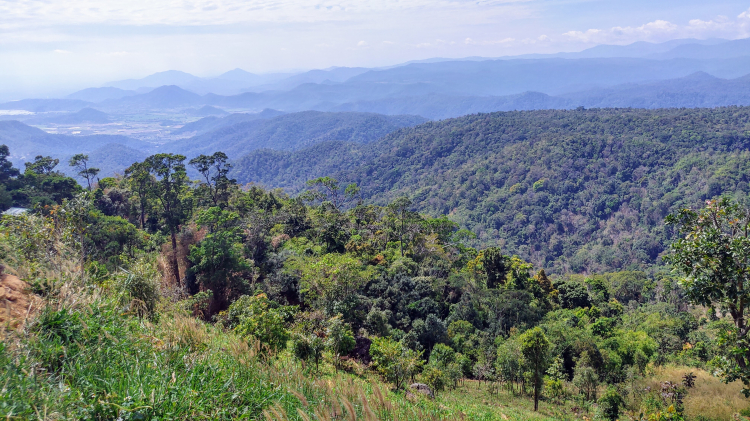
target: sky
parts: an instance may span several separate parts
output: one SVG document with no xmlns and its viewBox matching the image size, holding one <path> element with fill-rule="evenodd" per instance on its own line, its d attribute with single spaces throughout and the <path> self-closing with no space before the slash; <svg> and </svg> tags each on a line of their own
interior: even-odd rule
<svg viewBox="0 0 750 421">
<path fill-rule="evenodd" d="M 734 39 L 750 37 L 750 1 L 704 0 L 289 0 L 0 0 L 0 96 L 25 95 L 51 95 L 90 86 L 101 86 L 108 81 L 142 77 L 155 72 L 174 69 L 208 77 L 236 68 L 256 73 L 348 66 L 376 67 L 435 57 L 500 56 L 582 50 L 600 44 L 627 44 L 638 41 L 660 42 L 680 38 L 719 38 Z"/>
</svg>

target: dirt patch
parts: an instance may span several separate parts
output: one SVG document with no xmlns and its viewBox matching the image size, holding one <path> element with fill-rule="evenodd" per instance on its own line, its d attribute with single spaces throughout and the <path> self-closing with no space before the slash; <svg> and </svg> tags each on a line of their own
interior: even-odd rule
<svg viewBox="0 0 750 421">
<path fill-rule="evenodd" d="M 0 331 L 8 329 L 14 330 L 23 326 L 25 321 L 41 306 L 41 299 L 28 291 L 29 285 L 15 276 L 8 274 L 2 274 L 0 277 Z"/>
</svg>

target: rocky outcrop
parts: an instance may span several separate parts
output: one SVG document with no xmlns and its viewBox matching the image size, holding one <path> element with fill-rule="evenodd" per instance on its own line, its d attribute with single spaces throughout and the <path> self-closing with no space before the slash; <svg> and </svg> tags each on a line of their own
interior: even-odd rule
<svg viewBox="0 0 750 421">
<path fill-rule="evenodd" d="M 434 394 L 432 390 L 426 384 L 420 383 L 413 383 L 408 387 L 412 390 L 416 392 L 426 396 L 430 398 L 430 399 L 434 399 Z"/>
</svg>

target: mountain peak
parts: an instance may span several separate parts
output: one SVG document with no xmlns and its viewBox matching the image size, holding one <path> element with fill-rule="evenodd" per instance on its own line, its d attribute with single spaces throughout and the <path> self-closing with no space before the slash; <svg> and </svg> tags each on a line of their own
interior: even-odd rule
<svg viewBox="0 0 750 421">
<path fill-rule="evenodd" d="M 127 90 L 133 90 L 144 87 L 148 87 L 170 85 L 177 85 L 188 84 L 195 81 L 200 80 L 200 78 L 191 74 L 182 71 L 174 70 L 169 70 L 155 73 L 140 79 L 131 79 L 112 82 L 105 85 Z"/>
<path fill-rule="evenodd" d="M 714 81 L 720 79 L 706 72 L 702 71 L 698 71 L 679 79 L 686 81 L 696 81 L 694 82 L 703 81 Z"/>
</svg>

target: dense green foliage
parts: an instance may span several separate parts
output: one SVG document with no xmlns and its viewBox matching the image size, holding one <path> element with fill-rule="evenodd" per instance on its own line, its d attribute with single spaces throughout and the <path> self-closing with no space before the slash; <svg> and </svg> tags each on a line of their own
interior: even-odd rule
<svg viewBox="0 0 750 421">
<path fill-rule="evenodd" d="M 746 209 L 726 198 L 707 202 L 706 208 L 700 211 L 685 209 L 678 214 L 669 216 L 668 222 L 679 226 L 682 237 L 672 245 L 672 253 L 668 259 L 674 267 L 685 275 L 683 283 L 688 298 L 694 303 L 706 306 L 712 311 L 729 312 L 735 328 L 721 333 L 721 343 L 732 349 L 716 361 L 729 381 L 741 380 L 745 386 L 742 393 L 750 397 L 750 344 L 747 307 L 750 302 L 750 209 Z"/>
<path fill-rule="evenodd" d="M 4 210 L 12 206 L 19 207 L 49 206 L 56 204 L 61 204 L 63 200 L 72 199 L 75 193 L 79 192 L 81 188 L 74 179 L 67 177 L 62 173 L 55 170 L 60 161 L 47 156 L 37 156 L 34 160 L 25 164 L 25 170 L 23 174 L 8 161 L 9 149 L 3 144 L 0 148 L 0 208 Z"/>
<path fill-rule="evenodd" d="M 344 182 L 358 182 L 363 198 L 382 205 L 406 194 L 413 201 L 415 210 L 435 216 L 444 214 L 479 236 L 474 245 L 496 245 L 554 273 L 588 273 L 627 270 L 644 270 L 661 262 L 660 256 L 674 236 L 663 224 L 664 217 L 683 207 L 692 207 L 721 193 L 747 195 L 750 108 L 733 107 L 701 110 L 677 109 L 652 110 L 614 109 L 514 112 L 472 115 L 401 130 L 369 145 L 321 144 L 296 153 L 257 151 L 236 162 L 234 175 L 241 183 L 252 181 L 297 192 L 304 189 L 304 180 L 332 174 Z"/>
</svg>

